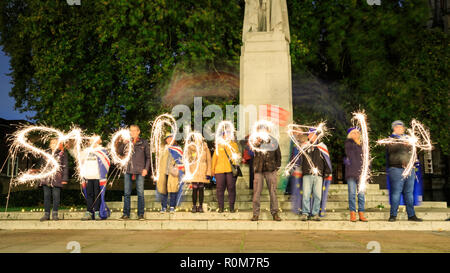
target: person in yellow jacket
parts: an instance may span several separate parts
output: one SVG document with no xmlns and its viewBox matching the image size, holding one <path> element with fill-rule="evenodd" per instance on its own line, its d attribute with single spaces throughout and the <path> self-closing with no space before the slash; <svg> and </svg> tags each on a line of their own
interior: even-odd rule
<svg viewBox="0 0 450 273">
<path fill-rule="evenodd" d="M 224 198 L 225 188 L 227 189 L 228 193 L 230 212 L 235 212 L 234 208 L 236 196 L 236 181 L 237 177 L 233 177 L 230 161 L 234 164 L 240 164 L 233 158 L 232 154 L 239 154 L 239 151 L 237 143 L 231 140 L 227 140 L 227 144 L 219 144 L 217 148 L 213 154 L 211 172 L 212 176 L 215 176 L 216 180 L 216 194 L 218 202 L 219 207 L 219 211 L 221 214 L 224 210 Z"/>
</svg>

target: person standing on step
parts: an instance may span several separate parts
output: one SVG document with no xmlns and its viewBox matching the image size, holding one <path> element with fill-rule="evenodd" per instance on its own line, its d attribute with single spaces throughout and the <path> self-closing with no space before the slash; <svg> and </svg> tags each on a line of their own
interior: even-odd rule
<svg viewBox="0 0 450 273">
<path fill-rule="evenodd" d="M 219 208 L 218 212 L 221 213 L 224 211 L 224 197 L 225 189 L 227 189 L 230 209 L 230 212 L 235 213 L 236 186 L 236 182 L 237 178 L 233 176 L 231 162 L 235 165 L 239 165 L 239 162 L 236 162 L 232 155 L 239 153 L 239 149 L 237 143 L 233 140 L 234 138 L 233 133 L 224 133 L 224 138 L 227 144 L 219 144 L 213 154 L 212 160 L 211 173 L 212 176 L 215 176 L 216 180 L 216 194 Z"/>
<path fill-rule="evenodd" d="M 281 151 L 277 139 L 271 135 L 269 140 L 265 141 L 258 137 L 253 145 L 260 148 L 263 144 L 267 150 L 265 152 L 259 151 L 254 151 L 253 167 L 254 169 L 254 181 L 253 186 L 254 186 L 252 203 L 253 207 L 253 214 L 252 221 L 257 221 L 260 213 L 260 196 L 263 188 L 264 178 L 265 180 L 269 191 L 270 199 L 270 211 L 275 221 L 282 221 L 278 214 L 279 210 L 277 195 L 278 172 L 281 166 Z M 259 132 L 269 132 L 268 128 L 262 125 L 258 129 Z"/>
<path fill-rule="evenodd" d="M 245 138 L 244 144 L 243 147 L 244 147 L 243 158 L 242 163 L 247 164 L 248 164 L 249 168 L 249 189 L 253 189 L 254 174 L 253 165 L 254 152 L 252 151 L 248 142 L 249 140 L 249 136 L 248 134 Z"/>
<path fill-rule="evenodd" d="M 312 167 L 306 158 L 304 153 L 300 156 L 298 165 L 299 165 L 300 173 L 299 175 L 302 179 L 303 184 L 302 187 L 303 192 L 302 197 L 302 213 L 300 220 L 304 221 L 311 220 L 320 221 L 320 213 L 322 201 L 326 202 L 326 191 L 323 191 L 324 183 L 330 184 L 332 179 L 332 173 L 331 164 L 327 148 L 325 144 L 321 142 L 322 143 L 317 144 L 317 139 L 318 137 L 316 129 L 310 128 L 308 136 L 309 142 L 312 144 L 305 152 L 312 162 Z M 310 201 L 312 193 L 313 197 L 312 208 Z"/>
<path fill-rule="evenodd" d="M 63 142 L 58 144 L 58 139 L 55 138 L 50 140 L 50 149 L 48 152 L 55 156 L 56 159 L 60 165 L 60 169 L 59 169 L 54 177 L 47 179 L 41 180 L 39 186 L 42 186 L 44 193 L 44 205 L 45 211 L 44 216 L 39 220 L 42 221 L 50 220 L 51 199 L 53 196 L 52 220 L 59 220 L 58 215 L 58 211 L 60 203 L 61 191 L 63 187 L 67 182 L 69 177 L 68 166 L 68 155 L 63 146 Z M 44 167 L 44 163 L 42 160 L 39 164 L 41 168 Z M 33 170 L 33 172 L 37 172 L 39 170 Z"/>
<path fill-rule="evenodd" d="M 362 161 L 363 163 L 362 155 L 361 136 L 359 128 L 354 127 L 347 129 L 347 138 L 345 142 L 345 150 L 346 158 L 344 159 L 345 169 L 345 178 L 347 182 L 348 188 L 348 195 L 350 214 L 350 221 L 356 222 L 356 198 L 357 186 L 359 182 L 360 177 L 362 168 Z M 369 221 L 364 217 L 365 196 L 364 192 L 358 192 L 357 196 L 358 200 L 358 210 L 359 220 L 365 222 Z"/>
<path fill-rule="evenodd" d="M 183 153 L 182 149 L 177 145 L 173 135 L 170 133 L 166 133 L 164 140 L 166 145 L 164 145 L 162 154 L 160 152 L 158 175 L 158 179 L 156 182 L 156 189 L 161 199 L 161 213 L 165 213 L 167 210 L 167 202 L 169 198 L 170 213 L 174 213 L 177 205 L 177 200 L 182 191 L 180 184 L 183 174 L 183 160 L 182 162 Z"/>
<path fill-rule="evenodd" d="M 147 175 L 150 168 L 150 148 L 147 140 L 140 138 L 140 128 L 136 125 L 131 125 L 129 129 L 133 145 L 133 152 L 130 160 L 127 166 L 124 176 L 124 201 L 123 214 L 120 220 L 126 220 L 130 218 L 130 203 L 132 187 L 132 181 L 136 179 L 136 187 L 138 199 L 138 220 L 144 220 L 145 205 L 144 192 L 144 180 Z M 125 145 L 129 142 L 125 141 L 119 144 L 118 149 L 119 154 L 124 154 Z"/>
<path fill-rule="evenodd" d="M 409 221 L 415 221 L 420 222 L 423 220 L 416 216 L 414 208 L 414 190 L 415 172 L 414 167 L 409 175 L 405 179 L 402 174 L 410 159 L 412 146 L 400 143 L 396 143 L 387 145 L 387 163 L 388 167 L 387 174 L 389 180 L 390 196 L 390 204 L 391 204 L 389 221 L 395 223 L 396 219 L 401 196 L 403 193 L 403 196 Z M 389 137 L 396 139 L 401 139 L 406 137 L 404 123 L 399 120 L 392 122 L 391 126 L 394 133 Z"/>
<path fill-rule="evenodd" d="M 197 154 L 194 146 L 193 145 L 189 147 L 189 152 L 190 162 L 196 162 L 198 156 L 200 156 L 198 167 L 196 163 L 192 164 L 190 168 L 191 173 L 194 173 L 193 177 L 184 182 L 191 183 L 192 187 L 192 200 L 193 202 L 192 213 L 197 213 L 195 212 L 203 213 L 204 188 L 206 183 L 209 183 L 211 176 L 211 155 L 206 142 L 203 140 L 201 144 L 202 145 L 201 149 L 202 149 L 201 155 Z M 197 198 L 200 204 L 197 207 Z"/>
<path fill-rule="evenodd" d="M 81 158 L 80 175 L 83 179 L 82 186 L 86 201 L 87 206 L 85 216 L 80 220 L 100 220 L 100 207 L 102 200 L 100 196 L 101 192 L 99 187 L 106 186 L 107 179 L 107 175 L 110 165 L 110 161 L 105 148 L 101 146 L 101 138 L 98 136 L 94 136 L 91 140 L 91 146 L 81 152 Z"/>
</svg>

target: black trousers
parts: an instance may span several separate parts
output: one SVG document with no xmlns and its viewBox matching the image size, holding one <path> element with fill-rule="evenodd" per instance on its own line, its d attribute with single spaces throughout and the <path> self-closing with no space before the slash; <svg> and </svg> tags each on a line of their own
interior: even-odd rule
<svg viewBox="0 0 450 273">
<path fill-rule="evenodd" d="M 100 210 L 100 206 L 101 200 L 99 195 L 100 191 L 99 180 L 87 180 L 86 190 L 87 194 L 86 198 L 87 204 L 87 211 L 89 211 L 93 213 Z"/>
<path fill-rule="evenodd" d="M 249 188 L 252 189 L 253 189 L 254 174 L 253 159 L 252 157 L 249 161 L 248 159 L 249 169 Z"/>
<path fill-rule="evenodd" d="M 45 185 L 43 185 L 44 197 L 44 206 L 45 212 L 50 213 L 51 207 L 51 200 L 53 196 L 53 212 L 57 212 L 60 204 L 60 198 L 61 188 L 57 187 L 52 187 Z"/>
</svg>

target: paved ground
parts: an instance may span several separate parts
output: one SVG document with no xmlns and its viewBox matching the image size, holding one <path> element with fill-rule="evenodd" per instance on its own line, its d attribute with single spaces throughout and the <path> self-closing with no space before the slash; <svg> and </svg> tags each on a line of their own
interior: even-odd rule
<svg viewBox="0 0 450 273">
<path fill-rule="evenodd" d="M 72 247 L 67 248 L 69 242 L 74 241 L 80 243 L 80 252 L 143 252 L 160 253 L 183 252 L 220 253 L 228 252 L 237 253 L 254 252 L 258 253 L 269 252 L 337 252 L 341 253 L 356 252 L 369 252 L 376 249 L 367 246 L 369 242 L 377 248 L 378 243 L 380 252 L 399 252 L 428 253 L 441 252 L 450 253 L 450 232 L 390 231 L 253 231 L 143 231 L 121 230 L 0 230 L 0 253 L 28 253 L 71 252 Z"/>
</svg>

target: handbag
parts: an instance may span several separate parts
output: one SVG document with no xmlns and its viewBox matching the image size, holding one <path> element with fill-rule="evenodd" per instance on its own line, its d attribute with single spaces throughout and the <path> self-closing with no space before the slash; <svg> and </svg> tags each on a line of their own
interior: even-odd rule
<svg viewBox="0 0 450 273">
<path fill-rule="evenodd" d="M 230 159 L 226 150 L 227 149 L 224 149 L 227 157 L 231 166 L 232 172 L 233 177 L 241 177 L 243 176 L 240 168 L 239 165 L 234 165 Z"/>
</svg>

